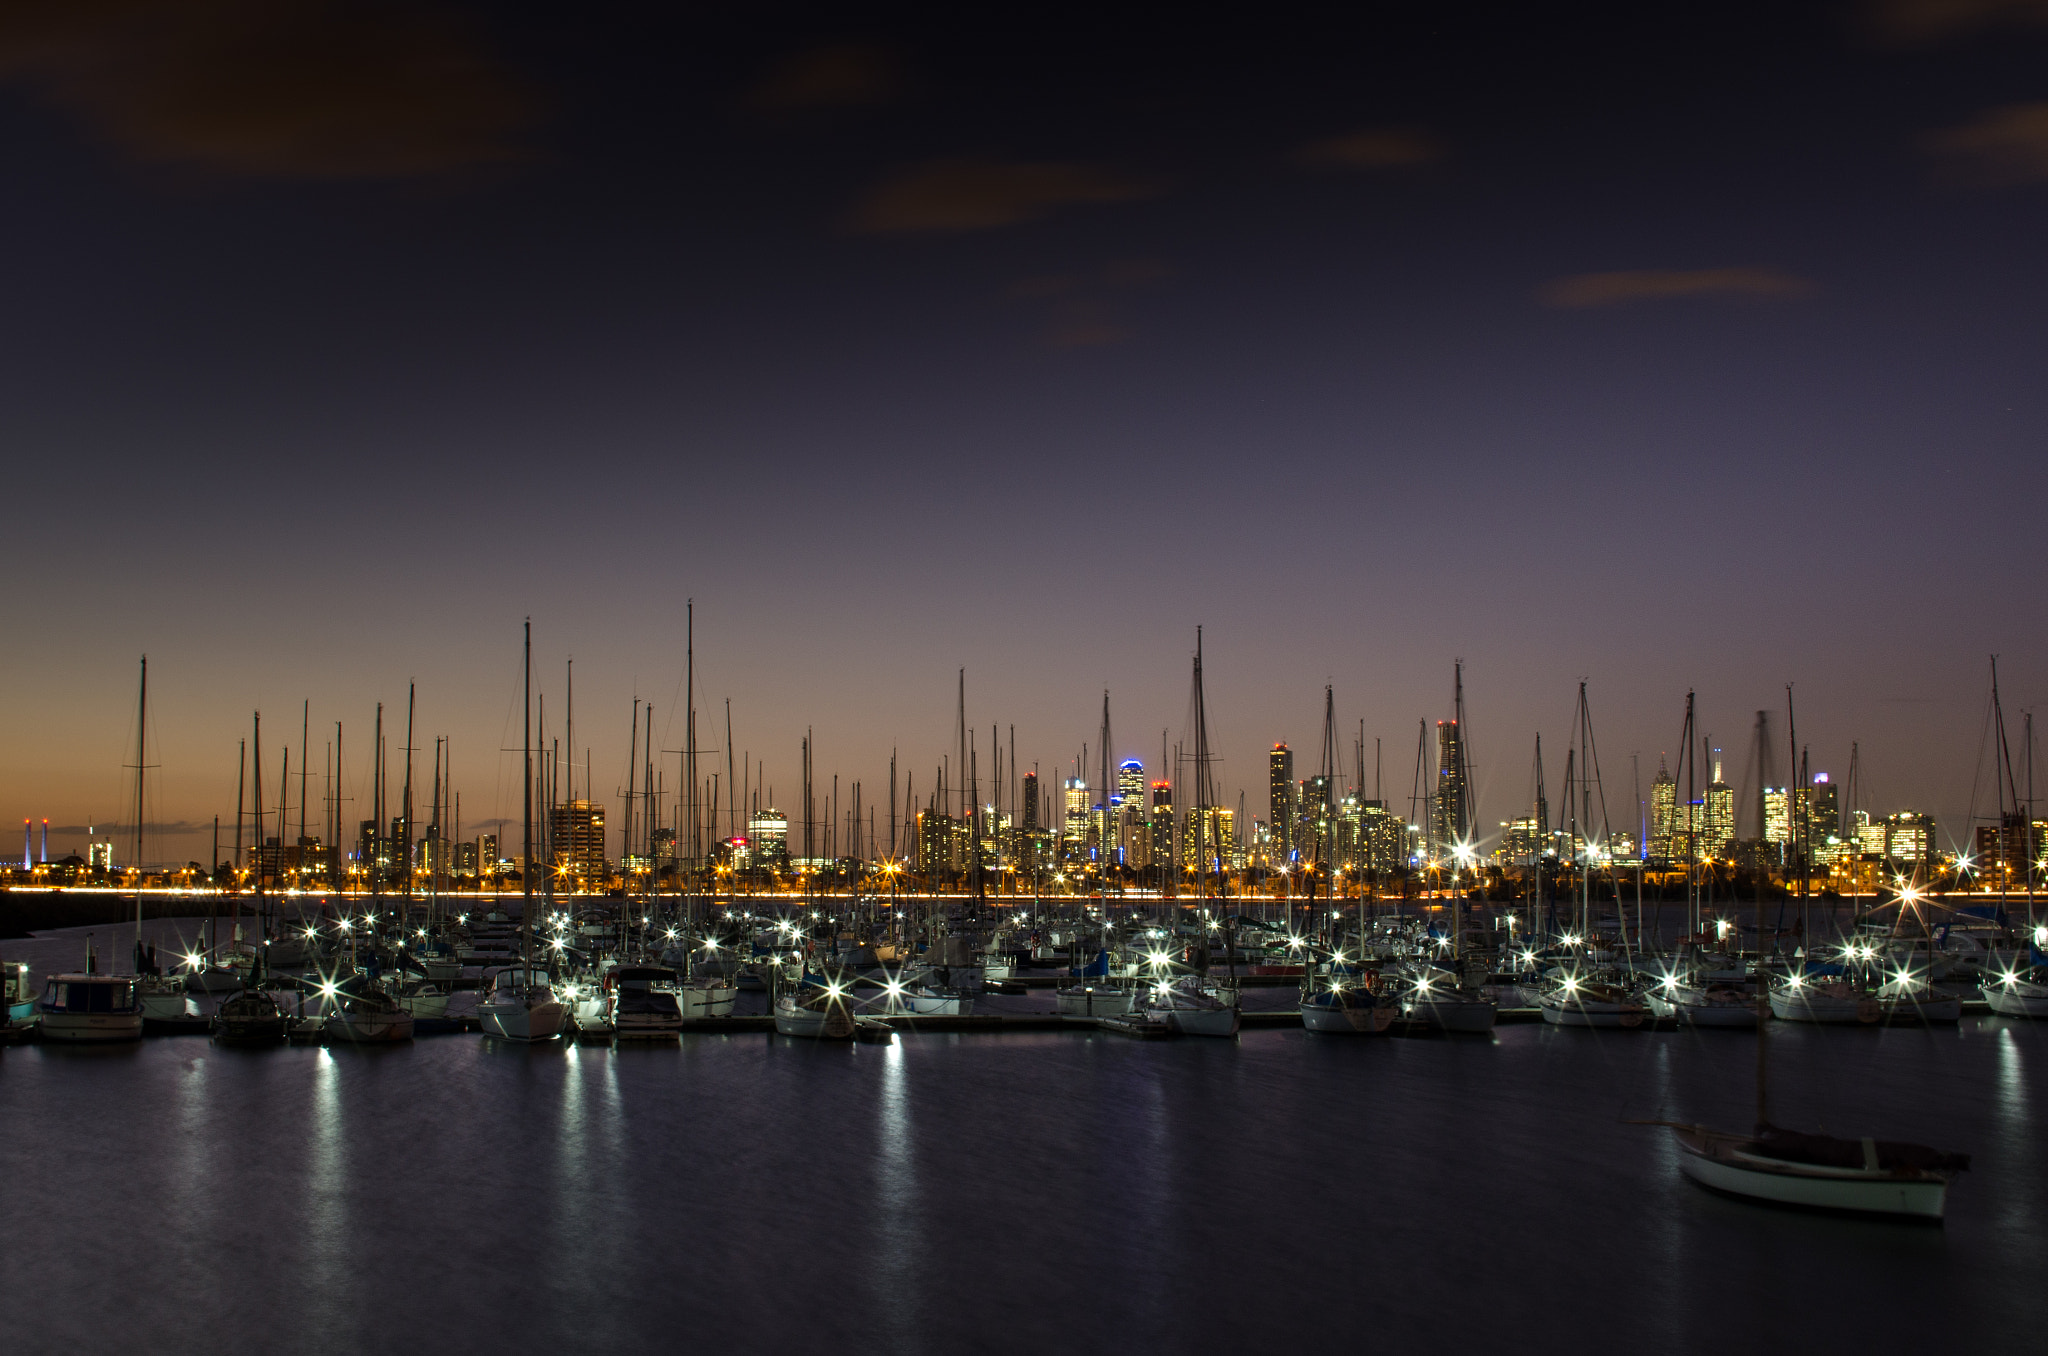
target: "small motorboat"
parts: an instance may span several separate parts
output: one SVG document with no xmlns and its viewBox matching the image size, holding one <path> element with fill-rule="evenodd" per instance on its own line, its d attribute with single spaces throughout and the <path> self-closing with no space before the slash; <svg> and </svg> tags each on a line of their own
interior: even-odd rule
<svg viewBox="0 0 2048 1356">
<path fill-rule="evenodd" d="M 1228 996 L 1203 984 L 1197 976 L 1188 975 L 1174 982 L 1158 984 L 1145 998 L 1143 1008 L 1147 1016 L 1166 1025 L 1179 1034 L 1194 1036 L 1236 1037 L 1240 1026 L 1240 1010 L 1233 995 Z"/>
<path fill-rule="evenodd" d="M 610 1021 L 614 1035 L 620 1039 L 671 1039 L 680 1032 L 685 1021 L 680 1001 L 679 976 L 675 970 L 656 966 L 622 966 L 613 971 L 610 978 L 612 987 Z"/>
<path fill-rule="evenodd" d="M 682 1018 L 686 1021 L 718 1017 L 730 1017 L 733 1013 L 739 987 L 730 977 L 714 976 L 696 976 L 684 982 L 676 989 Z"/>
<path fill-rule="evenodd" d="M 440 985 L 430 980 L 416 980 L 403 985 L 394 996 L 399 1005 L 417 1019 L 441 1019 L 446 1017 L 451 994 Z"/>
<path fill-rule="evenodd" d="M 520 966 L 501 968 L 492 976 L 490 989 L 476 1010 L 484 1034 L 518 1042 L 538 1042 L 554 1040 L 565 1027 L 569 1010 L 557 994 L 548 971 L 537 966 Z"/>
<path fill-rule="evenodd" d="M 43 1040 L 70 1043 L 99 1043 L 139 1040 L 143 1033 L 144 1011 L 136 975 L 113 976 L 90 973 L 66 973 L 50 976 L 43 995 L 34 1006 Z"/>
<path fill-rule="evenodd" d="M 1790 1131 L 1767 1124 L 1751 1135 L 1724 1132 L 1697 1125 L 1661 1122 L 1669 1126 L 1681 1151 L 1679 1167 L 1687 1177 L 1714 1190 L 1759 1201 L 1815 1209 L 1938 1221 L 1944 1216 L 1947 1189 L 1955 1176 L 1969 1167 L 1969 1155 L 1941 1152 L 1921 1145 L 1868 1138 L 1848 1139 Z"/>
</svg>

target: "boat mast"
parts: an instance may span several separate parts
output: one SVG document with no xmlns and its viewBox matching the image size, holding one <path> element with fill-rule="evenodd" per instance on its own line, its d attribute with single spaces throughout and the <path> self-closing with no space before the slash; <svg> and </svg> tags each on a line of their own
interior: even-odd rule
<svg viewBox="0 0 2048 1356">
<path fill-rule="evenodd" d="M 139 687 L 134 819 L 133 867 L 136 881 L 135 904 L 135 942 L 137 973 L 141 973 L 143 908 L 142 889 L 144 877 L 143 870 L 146 757 L 147 687 L 147 654 L 141 657 Z"/>
<path fill-rule="evenodd" d="M 522 730 L 523 747 L 522 856 L 521 869 L 522 893 L 522 965 L 531 967 L 531 951 L 533 892 L 533 753 L 531 657 L 531 624 L 529 616 L 524 622 L 523 687 L 524 700 Z"/>
</svg>

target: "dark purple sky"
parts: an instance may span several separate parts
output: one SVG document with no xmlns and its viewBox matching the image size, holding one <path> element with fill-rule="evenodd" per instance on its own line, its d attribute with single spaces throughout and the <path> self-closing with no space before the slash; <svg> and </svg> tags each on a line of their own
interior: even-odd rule
<svg viewBox="0 0 2048 1356">
<path fill-rule="evenodd" d="M 1932 809 L 1955 831 L 1971 806 L 1989 653 L 2000 651 L 2009 712 L 2043 696 L 2042 469 L 2048 302 L 2048 6 L 2026 0 L 1909 0 L 1861 5 L 1301 7 L 1197 18 L 1180 9 L 982 11 L 740 6 L 45 2 L 0 16 L 0 151 L 7 177 L 0 417 L 9 470 L 0 802 L 62 826 L 121 815 L 137 654 L 152 655 L 159 821 L 232 814 L 236 739 L 261 707 L 268 735 L 312 700 L 314 771 L 334 719 L 349 724 L 348 795 L 367 795 L 368 718 L 419 679 L 421 738 L 451 737 L 467 823 L 516 811 L 518 623 L 530 613 L 550 704 L 576 656 L 578 731 L 606 795 L 622 784 L 632 695 L 647 697 L 676 749 L 684 599 L 697 598 L 700 691 L 791 806 L 801 732 L 816 728 L 821 771 L 883 788 L 892 746 L 924 792 L 953 731 L 955 670 L 967 667 L 969 722 L 1002 725 L 1049 777 L 1094 734 L 1107 685 L 1122 757 L 1183 737 L 1194 627 L 1204 625 L 1223 784 L 1262 794 L 1265 746 L 1289 739 L 1311 772 L 1327 681 L 1345 729 L 1385 738 L 1389 795 L 1406 797 L 1417 718 L 1449 715 L 1451 660 L 1464 657 L 1486 823 L 1520 809 L 1534 734 L 1561 745 L 1584 676 L 1617 804 L 1676 742 L 1688 686 L 1738 775 L 1753 714 L 1797 683 L 1802 739 L 1837 777 L 1860 740 L 1871 810 Z"/>
</svg>

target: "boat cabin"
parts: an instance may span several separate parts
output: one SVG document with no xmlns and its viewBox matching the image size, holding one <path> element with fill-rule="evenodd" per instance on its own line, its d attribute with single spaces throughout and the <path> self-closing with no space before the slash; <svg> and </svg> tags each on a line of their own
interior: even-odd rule
<svg viewBox="0 0 2048 1356">
<path fill-rule="evenodd" d="M 40 1004 L 42 1011 L 64 1013 L 132 1013 L 140 1010 L 135 978 L 131 976 L 112 976 L 71 973 L 51 976 Z"/>
</svg>

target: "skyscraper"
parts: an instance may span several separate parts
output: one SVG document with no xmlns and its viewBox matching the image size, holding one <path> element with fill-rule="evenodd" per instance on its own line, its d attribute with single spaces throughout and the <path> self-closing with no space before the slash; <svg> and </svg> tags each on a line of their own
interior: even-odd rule
<svg viewBox="0 0 2048 1356">
<path fill-rule="evenodd" d="M 1670 860 L 1675 854 L 1673 838 L 1676 827 L 1676 784 L 1662 755 L 1652 788 L 1650 800 L 1650 836 L 1649 855 L 1655 859 Z M 1682 845 L 1675 851 L 1683 852 Z"/>
<path fill-rule="evenodd" d="M 1291 854 L 1293 821 L 1296 813 L 1294 801 L 1293 758 L 1291 749 L 1283 742 L 1274 745 L 1269 757 L 1269 821 L 1272 853 L 1276 860 L 1285 861 Z"/>
<path fill-rule="evenodd" d="M 1151 862 L 1163 868 L 1169 865 L 1173 859 L 1172 849 L 1174 826 L 1174 811 L 1171 784 L 1164 780 L 1152 782 L 1152 809 L 1149 827 L 1151 836 Z"/>
<path fill-rule="evenodd" d="M 1128 760 L 1119 765 L 1116 801 L 1126 815 L 1134 812 L 1142 814 L 1145 804 L 1146 779 L 1142 763 L 1137 760 Z"/>
<path fill-rule="evenodd" d="M 601 803 L 578 799 L 550 810 L 550 831 L 556 866 L 567 870 L 569 874 L 583 881 L 601 880 L 609 875 L 606 847 L 605 812 Z"/>
<path fill-rule="evenodd" d="M 1039 815 L 1039 785 L 1036 771 L 1024 774 L 1022 781 L 1022 828 L 1027 832 L 1035 831 L 1041 827 Z"/>
<path fill-rule="evenodd" d="M 1713 765 L 1713 777 L 1706 790 L 1701 810 L 1698 855 L 1703 861 L 1726 856 L 1728 844 L 1736 835 L 1734 791 L 1723 779 L 1722 763 L 1717 749 Z"/>
</svg>

